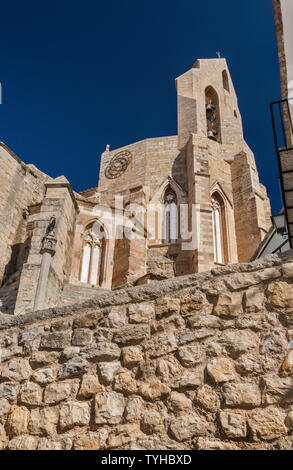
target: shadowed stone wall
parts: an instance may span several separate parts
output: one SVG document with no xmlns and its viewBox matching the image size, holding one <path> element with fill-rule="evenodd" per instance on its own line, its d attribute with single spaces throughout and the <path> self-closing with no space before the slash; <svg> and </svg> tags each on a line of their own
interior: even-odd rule
<svg viewBox="0 0 293 470">
<path fill-rule="evenodd" d="M 27 237 L 28 211 L 28 207 L 39 203 L 42 201 L 45 191 L 44 181 L 51 179 L 39 170 L 33 165 L 26 165 L 4 144 L 0 141 L 0 248 L 0 284 L 18 269 L 24 257 L 23 251 L 28 243 Z"/>
<path fill-rule="evenodd" d="M 293 252 L 288 257 L 273 255 L 256 262 L 218 268 L 209 273 L 186 276 L 98 296 L 81 305 L 46 310 L 16 317 L 0 315 L 0 341 L 2 348 L 2 359 L 0 367 L 0 449 L 266 449 L 293 449 L 293 350 Z"/>
</svg>

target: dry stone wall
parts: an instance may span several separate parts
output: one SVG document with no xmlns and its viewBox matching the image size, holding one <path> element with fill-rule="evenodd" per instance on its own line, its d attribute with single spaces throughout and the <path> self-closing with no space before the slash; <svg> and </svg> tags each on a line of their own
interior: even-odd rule
<svg viewBox="0 0 293 470">
<path fill-rule="evenodd" d="M 0 449 L 160 449 L 293 449 L 293 252 L 290 256 L 280 257 L 274 255 L 249 264 L 231 265 L 205 273 L 168 280 L 98 296 L 81 305 L 62 307 L 15 317 L 0 315 L 0 337 L 2 357 L 0 368 Z"/>
</svg>

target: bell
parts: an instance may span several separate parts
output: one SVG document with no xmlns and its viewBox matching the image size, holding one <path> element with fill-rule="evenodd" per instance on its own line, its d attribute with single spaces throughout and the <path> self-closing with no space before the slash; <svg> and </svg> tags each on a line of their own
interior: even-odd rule
<svg viewBox="0 0 293 470">
<path fill-rule="evenodd" d="M 215 141 L 217 140 L 215 136 L 213 131 L 209 130 L 207 134 L 208 138 Z"/>
<path fill-rule="evenodd" d="M 216 108 L 210 103 L 209 102 L 206 106 L 206 113 L 208 117 L 213 117 L 213 116 L 215 113 Z"/>
</svg>

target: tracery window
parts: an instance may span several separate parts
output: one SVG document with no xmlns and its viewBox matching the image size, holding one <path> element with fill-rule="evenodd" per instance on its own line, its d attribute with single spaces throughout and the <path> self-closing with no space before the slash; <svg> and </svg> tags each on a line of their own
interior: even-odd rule
<svg viewBox="0 0 293 470">
<path fill-rule="evenodd" d="M 223 88 L 227 91 L 230 92 L 229 80 L 228 75 L 225 69 L 222 73 L 223 84 Z"/>
<path fill-rule="evenodd" d="M 214 256 L 214 262 L 220 264 L 225 264 L 227 261 L 227 236 L 225 216 L 225 206 L 223 200 L 217 193 L 213 194 L 211 199 L 212 203 L 212 212 L 213 234 Z"/>
<path fill-rule="evenodd" d="M 167 244 L 168 243 L 176 243 L 178 238 L 178 212 L 177 199 L 176 195 L 174 191 L 171 187 L 168 187 L 165 192 L 164 197 L 164 208 L 163 231 L 163 242 Z"/>
<path fill-rule="evenodd" d="M 100 285 L 102 280 L 102 267 L 103 263 L 105 242 L 104 235 L 104 231 L 102 226 L 96 221 L 87 226 L 83 238 L 83 243 L 81 263 L 80 276 L 80 280 L 81 282 L 93 285 Z"/>
</svg>

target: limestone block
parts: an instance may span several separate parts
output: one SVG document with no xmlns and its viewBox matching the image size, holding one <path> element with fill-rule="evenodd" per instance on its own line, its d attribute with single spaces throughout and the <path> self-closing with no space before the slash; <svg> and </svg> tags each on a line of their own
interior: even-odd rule
<svg viewBox="0 0 293 470">
<path fill-rule="evenodd" d="M 262 378 L 263 386 L 263 403 L 266 405 L 277 403 L 292 403 L 293 401 L 292 379 L 289 377 L 283 378 L 273 375 L 271 376 L 267 376 Z"/>
<path fill-rule="evenodd" d="M 84 374 L 82 378 L 81 386 L 79 392 L 79 396 L 85 398 L 89 398 L 97 393 L 104 391 L 104 386 L 100 384 L 99 380 L 97 376 L 92 374 Z"/>
<path fill-rule="evenodd" d="M 180 307 L 180 299 L 171 298 L 167 297 L 163 297 L 163 298 L 157 300 L 156 303 L 155 310 L 157 319 L 160 319 L 164 317 L 179 313 Z"/>
<path fill-rule="evenodd" d="M 7 436 L 3 425 L 1 423 L 0 425 L 0 451 L 5 449 L 6 448 L 9 441 L 9 440 L 8 436 Z"/>
<path fill-rule="evenodd" d="M 139 304 L 134 304 L 130 305 L 128 309 L 129 315 L 129 319 L 130 323 L 138 323 L 136 324 L 143 323 L 150 323 L 155 317 L 155 311 L 154 304 L 152 303 L 147 302 L 143 302 Z"/>
<path fill-rule="evenodd" d="M 127 310 L 125 306 L 115 306 L 113 307 L 112 307 L 105 321 L 105 325 L 111 328 L 119 328 L 127 324 L 128 320 L 127 315 Z"/>
<path fill-rule="evenodd" d="M 220 407 L 220 400 L 218 395 L 216 391 L 208 385 L 204 385 L 204 386 L 198 388 L 198 389 L 195 400 L 196 405 L 197 405 L 208 411 L 214 412 L 218 410 Z"/>
<path fill-rule="evenodd" d="M 5 382 L 0 384 L 0 399 L 3 398 L 7 399 L 8 401 L 13 402 L 16 400 L 19 388 L 19 385 L 15 383 L 9 383 Z"/>
<path fill-rule="evenodd" d="M 52 435 L 56 433 L 56 428 L 59 418 L 59 410 L 55 407 L 44 407 L 42 408 L 35 408 L 31 410 L 30 419 L 28 425 L 28 429 L 30 434 L 38 436 L 48 436 Z"/>
<path fill-rule="evenodd" d="M 183 390 L 187 388 L 194 388 L 203 384 L 204 376 L 204 368 L 201 366 L 199 366 L 195 369 L 190 371 L 186 371 L 182 373 L 182 375 L 171 384 L 172 389 L 179 390 Z"/>
<path fill-rule="evenodd" d="M 201 348 L 199 344 L 195 345 L 184 346 L 178 349 L 178 357 L 182 365 L 186 367 L 191 367 L 198 364 L 204 360 L 204 356 Z"/>
<path fill-rule="evenodd" d="M 39 336 L 44 333 L 44 326 L 38 326 L 22 331 L 19 336 L 19 344 L 21 344 L 32 341 Z"/>
<path fill-rule="evenodd" d="M 132 443 L 136 442 L 136 440 L 140 438 L 145 436 L 140 430 L 138 425 L 134 423 L 130 424 L 118 425 L 115 430 L 111 433 L 107 442 L 107 449 L 112 449 L 119 448 L 117 449 L 125 448 L 125 445 L 129 446 Z"/>
<path fill-rule="evenodd" d="M 208 363 L 207 367 L 207 371 L 212 380 L 216 383 L 226 382 L 233 381 L 236 377 L 236 375 L 233 361 L 228 358 L 217 358 Z"/>
<path fill-rule="evenodd" d="M 4 362 L 9 360 L 18 356 L 24 356 L 24 352 L 25 348 L 22 346 L 11 346 L 1 350 L 1 361 Z"/>
<path fill-rule="evenodd" d="M 293 277 L 293 263 L 291 262 L 292 263 L 287 263 L 282 266 L 282 277 L 286 279 L 292 279 Z"/>
<path fill-rule="evenodd" d="M 163 396 L 169 395 L 171 391 L 169 387 L 158 380 L 148 383 L 142 383 L 139 388 L 139 392 L 145 399 L 150 400 L 152 401 L 162 397 Z"/>
<path fill-rule="evenodd" d="M 16 405 L 12 405 L 8 418 L 6 426 L 8 434 L 12 437 L 14 436 L 18 436 L 27 432 L 28 423 L 30 414 L 27 408 L 18 406 Z"/>
<path fill-rule="evenodd" d="M 162 355 L 170 353 L 176 350 L 177 350 L 177 342 L 175 337 L 173 333 L 171 332 L 169 333 L 164 333 L 154 337 L 147 343 L 147 350 L 150 355 L 152 358 L 161 356 Z"/>
<path fill-rule="evenodd" d="M 57 371 L 56 367 L 45 367 L 34 372 L 31 378 L 34 382 L 36 382 L 41 385 L 46 385 L 55 381 L 57 375 Z"/>
<path fill-rule="evenodd" d="M 20 394 L 20 402 L 23 404 L 28 405 L 32 405 L 36 406 L 41 404 L 42 402 L 42 396 L 43 392 L 41 387 L 37 384 L 33 382 L 27 382 L 21 387 Z"/>
<path fill-rule="evenodd" d="M 179 345 L 183 345 L 192 342 L 201 340 L 211 336 L 214 336 L 215 332 L 214 330 L 205 328 L 201 328 L 201 329 L 195 331 L 191 331 L 187 329 L 185 330 L 181 330 L 178 335 L 178 341 Z"/>
<path fill-rule="evenodd" d="M 282 364 L 281 369 L 281 375 L 283 376 L 292 375 L 293 373 L 293 350 L 290 350 L 286 356 Z"/>
<path fill-rule="evenodd" d="M 283 353 L 287 350 L 288 344 L 288 343 L 283 332 L 281 331 L 275 330 L 264 335 L 260 349 L 261 353 L 266 355 L 269 354 L 276 354 Z"/>
<path fill-rule="evenodd" d="M 103 314 L 100 310 L 99 312 L 94 312 L 87 314 L 83 316 L 80 316 L 74 320 L 73 324 L 73 328 L 88 328 L 93 329 L 97 327 L 99 323 L 99 320 L 103 319 Z"/>
<path fill-rule="evenodd" d="M 126 401 L 122 394 L 115 392 L 103 392 L 95 396 L 95 424 L 99 425 L 102 424 L 118 424 L 121 422 L 125 407 Z"/>
<path fill-rule="evenodd" d="M 182 298 L 181 314 L 184 318 L 192 316 L 199 313 L 202 309 L 203 308 L 204 300 L 203 294 L 200 291 L 195 293 L 191 293 L 186 296 Z"/>
<path fill-rule="evenodd" d="M 35 437 L 27 435 L 22 435 L 24 436 L 18 436 L 9 441 L 8 448 L 10 450 L 19 450 L 17 451 L 24 450 L 36 450 L 38 445 L 38 439 Z"/>
<path fill-rule="evenodd" d="M 98 450 L 104 447 L 108 436 L 108 431 L 105 429 L 101 429 L 95 432 L 89 431 L 83 434 L 76 436 L 75 440 L 74 441 L 74 449 L 77 450 Z"/>
<path fill-rule="evenodd" d="M 249 354 L 244 354 L 239 357 L 235 364 L 236 369 L 240 374 L 245 376 L 249 374 L 255 374 L 259 375 L 262 374 L 266 366 L 267 359 L 259 355 Z M 276 366 L 274 365 L 276 364 L 272 363 L 272 367 Z"/>
<path fill-rule="evenodd" d="M 260 313 L 249 313 L 241 316 L 235 320 L 235 325 L 236 329 L 250 329 L 255 332 L 258 332 L 268 327 L 265 316 Z"/>
<path fill-rule="evenodd" d="M 58 372 L 58 378 L 62 379 L 72 377 L 78 376 L 86 372 L 88 368 L 88 362 L 84 359 L 80 357 L 76 356 L 70 360 L 62 365 L 62 366 Z"/>
<path fill-rule="evenodd" d="M 135 379 L 134 379 L 129 371 L 120 371 L 116 376 L 114 380 L 114 389 L 115 391 L 120 392 L 127 395 L 131 394 L 136 393 L 137 389 L 137 383 Z"/>
<path fill-rule="evenodd" d="M 122 351 L 123 364 L 127 367 L 127 366 L 131 367 L 143 363 L 143 357 L 141 349 L 138 347 L 132 346 L 128 346 L 130 347 L 124 347 Z"/>
<path fill-rule="evenodd" d="M 168 407 L 172 410 L 176 412 L 180 412 L 185 411 L 192 409 L 192 402 L 189 398 L 188 399 L 184 393 L 179 393 L 175 391 L 172 391 L 170 395 L 168 401 Z"/>
<path fill-rule="evenodd" d="M 106 342 L 102 342 L 98 344 L 96 348 L 94 348 L 90 351 L 90 355 L 86 354 L 86 357 L 94 361 L 103 362 L 110 362 L 119 359 L 121 353 L 120 349 L 117 345 L 117 344 Z"/>
<path fill-rule="evenodd" d="M 104 328 L 99 328 L 95 329 L 94 334 L 96 342 L 97 343 L 104 342 L 102 341 L 110 342 L 112 341 L 114 333 L 114 330 L 107 328 L 106 328 L 102 327 Z"/>
<path fill-rule="evenodd" d="M 142 438 L 138 439 L 136 443 L 131 443 L 129 447 L 130 450 L 158 450 L 156 449 L 165 450 L 184 450 L 185 448 L 184 444 L 179 444 L 175 441 L 167 437 L 168 438 L 161 436 L 156 435 L 152 437 Z"/>
<path fill-rule="evenodd" d="M 282 281 L 271 283 L 268 287 L 266 294 L 267 296 L 269 305 L 273 308 L 280 309 L 285 309 L 293 307 L 293 289 L 292 284 Z"/>
<path fill-rule="evenodd" d="M 67 361 L 71 359 L 75 356 L 79 355 L 80 351 L 80 347 L 74 346 L 68 346 L 70 347 L 66 347 L 61 353 L 61 360 L 63 361 Z"/>
<path fill-rule="evenodd" d="M 243 313 L 242 301 L 243 295 L 241 292 L 234 292 L 230 294 L 220 294 L 218 298 L 217 304 L 214 309 L 214 314 L 223 317 L 237 317 Z"/>
<path fill-rule="evenodd" d="M 220 440 L 201 437 L 197 439 L 197 449 L 200 450 L 240 450 L 240 449 L 236 444 L 227 442 L 224 442 Z"/>
<path fill-rule="evenodd" d="M 73 333 L 72 341 L 72 345 L 75 346 L 87 346 L 91 344 L 92 340 L 92 334 L 91 330 L 83 328 L 79 328 L 81 329 L 75 329 Z"/>
<path fill-rule="evenodd" d="M 68 398 L 74 398 L 77 393 L 79 385 L 79 380 L 69 380 L 50 384 L 45 388 L 44 397 L 44 404 L 56 404 Z"/>
<path fill-rule="evenodd" d="M 30 361 L 31 366 L 34 368 L 41 367 L 57 362 L 59 357 L 60 353 L 54 351 L 50 352 L 46 351 L 34 351 L 31 356 Z"/>
<path fill-rule="evenodd" d="M 181 415 L 171 419 L 170 426 L 170 431 L 171 433 L 177 441 L 185 441 L 198 436 L 205 436 L 214 429 L 214 424 L 207 422 L 205 418 L 194 413 L 186 413 L 188 414 Z"/>
<path fill-rule="evenodd" d="M 0 398 L 0 423 L 5 421 L 10 410 L 11 406 L 9 402 L 6 398 Z"/>
<path fill-rule="evenodd" d="M 248 312 L 258 312 L 263 309 L 264 303 L 264 293 L 259 290 L 259 288 L 255 287 L 257 288 L 250 288 L 249 290 L 245 291 L 244 298 L 245 311 Z"/>
<path fill-rule="evenodd" d="M 109 384 L 113 381 L 115 376 L 118 372 L 120 370 L 121 366 L 120 362 L 116 361 L 112 362 L 99 362 L 98 367 L 101 378 L 105 384 Z"/>
<path fill-rule="evenodd" d="M 61 350 L 69 346 L 70 346 L 71 340 L 71 332 L 53 332 L 42 336 L 40 346 L 42 349 L 46 349 Z"/>
<path fill-rule="evenodd" d="M 225 434 L 229 438 L 242 438 L 246 437 L 247 433 L 247 429 L 246 420 L 241 414 L 237 413 L 228 412 L 222 411 L 219 415 L 221 426 Z"/>
<path fill-rule="evenodd" d="M 42 451 L 47 450 L 71 450 L 73 444 L 71 439 L 67 436 L 59 436 L 57 435 L 50 438 L 40 438 L 37 449 Z"/>
<path fill-rule="evenodd" d="M 281 276 L 280 270 L 275 267 L 271 267 L 273 268 L 268 268 L 261 270 L 249 273 L 235 273 L 225 279 L 225 283 L 230 289 L 235 290 L 242 289 L 258 284 L 263 281 L 275 279 Z"/>
<path fill-rule="evenodd" d="M 261 396 L 260 391 L 257 385 L 252 383 L 234 383 L 224 385 L 223 391 L 223 395 L 225 402 L 226 406 L 237 407 L 248 407 L 259 406 L 261 403 Z"/>
<path fill-rule="evenodd" d="M 239 331 L 231 331 L 225 332 L 220 336 L 219 342 L 225 349 L 229 355 L 233 358 L 237 358 L 241 354 L 245 353 L 253 349 L 258 347 L 259 343 L 258 337 L 253 333 L 249 331 Z"/>
<path fill-rule="evenodd" d="M 59 320 L 53 323 L 52 323 L 51 327 L 51 331 L 64 331 L 70 329 L 71 329 L 72 325 L 72 321 L 70 320 Z"/>
<path fill-rule="evenodd" d="M 141 421 L 141 427 L 142 431 L 146 434 L 152 435 L 156 433 L 161 434 L 163 434 L 165 430 L 164 421 L 162 417 L 161 413 L 155 410 L 150 410 L 148 409 L 143 413 Z"/>
<path fill-rule="evenodd" d="M 290 411 L 287 415 L 285 420 L 285 424 L 288 429 L 292 430 L 293 428 L 293 411 Z"/>
<path fill-rule="evenodd" d="M 125 420 L 130 423 L 139 422 L 140 420 L 141 415 L 144 408 L 143 400 L 139 397 L 130 397 L 127 403 L 125 410 Z"/>
<path fill-rule="evenodd" d="M 189 328 L 196 329 L 204 328 L 208 329 L 215 328 L 221 329 L 225 324 L 221 319 L 213 315 L 196 315 L 189 317 L 187 321 Z"/>
<path fill-rule="evenodd" d="M 277 450 L 283 450 L 287 451 L 289 450 L 293 450 L 293 441 L 292 436 L 284 436 L 278 439 L 274 442 L 275 444 L 274 448 Z M 263 444 L 262 442 L 261 444 Z"/>
<path fill-rule="evenodd" d="M 24 359 L 14 359 L 5 364 L 3 370 L 2 368 L 1 378 L 5 380 L 10 380 L 18 382 L 23 382 L 21 381 L 26 380 L 30 377 L 31 371 L 31 369 L 28 360 Z"/>
<path fill-rule="evenodd" d="M 269 407 L 262 409 L 256 409 L 252 411 L 249 417 L 248 422 L 250 428 L 252 432 L 253 438 L 255 440 L 263 439 L 266 440 L 271 440 L 285 435 L 289 432 L 285 424 L 286 412 L 285 412 L 278 408 L 274 407 Z"/>
<path fill-rule="evenodd" d="M 60 428 L 62 431 L 73 428 L 75 426 L 79 426 L 88 425 L 90 420 L 90 403 L 86 402 L 69 401 L 61 405 L 60 412 Z"/>
<path fill-rule="evenodd" d="M 125 326 L 127 327 L 123 327 L 118 331 L 114 334 L 114 341 L 119 344 L 126 345 L 137 344 L 150 337 L 150 327 L 148 326 Z"/>
<path fill-rule="evenodd" d="M 156 375 L 160 377 L 161 377 L 162 381 L 164 382 L 168 382 L 168 383 L 176 376 L 181 372 L 181 367 L 179 363 L 175 357 L 171 356 L 166 359 L 160 359 L 158 360 L 158 364 L 156 370 Z"/>
</svg>

